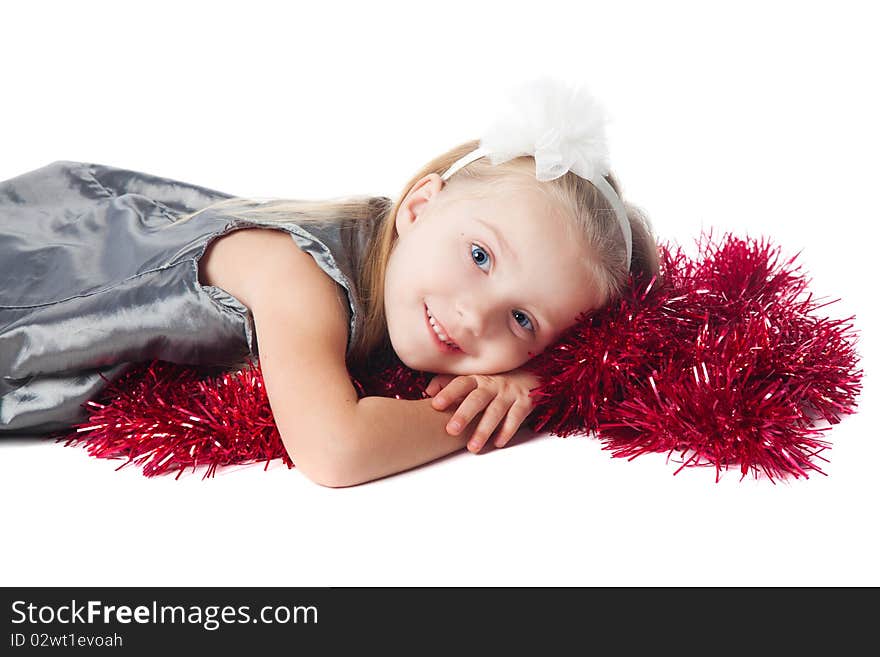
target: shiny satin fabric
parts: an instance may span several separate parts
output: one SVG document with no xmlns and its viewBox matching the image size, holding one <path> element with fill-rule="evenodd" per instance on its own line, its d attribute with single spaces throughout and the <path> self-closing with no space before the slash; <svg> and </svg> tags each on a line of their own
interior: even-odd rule
<svg viewBox="0 0 880 657">
<path fill-rule="evenodd" d="M 211 240 L 234 230 L 255 225 L 285 231 L 348 293 L 350 315 L 349 352 L 363 318 L 356 291 L 356 268 L 365 245 L 364 227 L 352 228 L 333 223 L 317 224 L 272 223 L 228 217 L 212 209 L 180 224 L 173 224 L 174 219 L 232 195 L 160 176 L 92 163 L 59 161 L 0 183 L 0 435 L 44 434 L 83 421 L 88 415 L 81 405 L 136 363 L 156 359 L 182 364 L 221 366 L 241 360 L 249 354 L 259 357 L 251 313 L 239 300 L 217 287 L 199 284 L 198 262 Z"/>
</svg>

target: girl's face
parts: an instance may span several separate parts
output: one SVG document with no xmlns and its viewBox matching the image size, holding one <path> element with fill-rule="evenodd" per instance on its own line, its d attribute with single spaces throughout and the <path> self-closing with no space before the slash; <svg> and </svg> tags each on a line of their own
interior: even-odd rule
<svg viewBox="0 0 880 657">
<path fill-rule="evenodd" d="M 396 217 L 397 239 L 389 259 L 384 288 L 384 302 L 390 341 L 400 361 L 411 369 L 434 373 L 463 374 L 496 374 L 518 368 L 555 341 L 562 331 L 574 324 L 579 314 L 602 304 L 599 291 L 590 274 L 582 247 L 570 240 L 565 220 L 538 191 L 519 188 L 499 189 L 486 198 L 470 198 L 445 184 L 438 174 L 429 174 L 417 183 L 402 202 Z M 426 307 L 447 339 L 459 346 L 455 351 L 443 347 L 429 322 Z"/>
</svg>

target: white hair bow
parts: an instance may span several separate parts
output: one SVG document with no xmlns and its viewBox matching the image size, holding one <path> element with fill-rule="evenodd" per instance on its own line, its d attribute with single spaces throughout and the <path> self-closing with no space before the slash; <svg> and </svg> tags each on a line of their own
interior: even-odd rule
<svg viewBox="0 0 880 657">
<path fill-rule="evenodd" d="M 607 199 L 615 211 L 625 243 L 627 269 L 631 263 L 632 241 L 630 224 L 622 202 L 604 177 L 610 169 L 605 127 L 608 115 L 599 101 L 580 85 L 572 87 L 552 78 L 542 77 L 524 83 L 510 90 L 507 106 L 500 111 L 480 139 L 480 147 L 458 160 L 442 176 L 444 180 L 466 165 L 483 156 L 488 156 L 494 166 L 519 156 L 528 155 L 534 157 L 536 178 L 540 181 L 550 181 L 570 171 L 592 183 Z"/>
</svg>

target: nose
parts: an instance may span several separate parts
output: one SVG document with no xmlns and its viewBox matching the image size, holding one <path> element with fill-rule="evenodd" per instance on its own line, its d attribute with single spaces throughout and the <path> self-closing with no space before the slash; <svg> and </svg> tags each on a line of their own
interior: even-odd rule
<svg viewBox="0 0 880 657">
<path fill-rule="evenodd" d="M 484 336 L 491 323 L 491 318 L 497 314 L 497 309 L 491 302 L 485 301 L 481 302 L 472 298 L 468 300 L 460 302 L 457 308 L 461 330 L 470 334 L 475 338 L 480 338 Z"/>
</svg>

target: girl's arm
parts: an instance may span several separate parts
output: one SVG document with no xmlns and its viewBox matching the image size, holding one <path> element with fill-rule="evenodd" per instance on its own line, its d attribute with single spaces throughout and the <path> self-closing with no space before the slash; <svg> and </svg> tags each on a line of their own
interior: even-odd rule
<svg viewBox="0 0 880 657">
<path fill-rule="evenodd" d="M 503 447 L 518 431 L 535 406 L 530 392 L 541 384 L 540 377 L 524 368 L 492 375 L 436 375 L 425 390 L 432 396 L 426 399 L 410 401 L 391 398 L 369 397 L 360 400 L 355 411 L 358 426 L 363 428 L 348 461 L 351 469 L 343 474 L 352 483 L 358 483 L 410 468 L 466 447 L 473 453 L 478 453 L 492 435 L 496 447 Z M 465 429 L 450 432 L 449 422 L 452 418 Z"/>
<path fill-rule="evenodd" d="M 317 484 L 333 487 L 345 484 L 340 475 L 345 475 L 357 424 L 354 419 L 358 397 L 347 370 L 345 360 L 349 321 L 343 289 L 320 268 L 312 257 L 296 245 L 286 231 L 261 228 L 240 228 L 218 238 L 206 250 L 199 267 L 200 282 L 220 287 L 237 298 L 252 312 L 258 346 L 260 366 L 270 407 L 283 444 L 299 471 Z"/>
<path fill-rule="evenodd" d="M 417 400 L 403 400 L 387 397 L 370 396 L 359 399 L 355 413 L 355 423 L 359 429 L 352 437 L 354 442 L 346 460 L 346 467 L 339 480 L 338 486 L 351 486 L 412 468 L 465 448 L 469 439 L 477 427 L 479 416 L 455 436 L 447 433 L 446 426 L 456 410 L 456 406 L 440 411 L 432 407 L 432 398 Z"/>
</svg>

